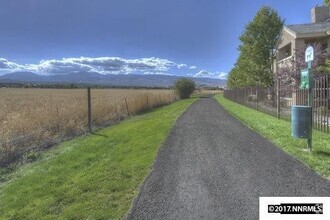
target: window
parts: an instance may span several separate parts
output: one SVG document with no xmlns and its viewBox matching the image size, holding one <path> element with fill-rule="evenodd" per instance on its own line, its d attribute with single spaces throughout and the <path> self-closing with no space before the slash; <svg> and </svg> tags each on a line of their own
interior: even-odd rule
<svg viewBox="0 0 330 220">
<path fill-rule="evenodd" d="M 279 60 L 281 60 L 291 56 L 292 54 L 291 43 L 288 44 L 279 50 Z"/>
<path fill-rule="evenodd" d="M 290 43 L 289 47 L 284 48 L 286 49 L 285 52 L 285 57 L 287 57 L 291 56 L 291 45 Z"/>
</svg>

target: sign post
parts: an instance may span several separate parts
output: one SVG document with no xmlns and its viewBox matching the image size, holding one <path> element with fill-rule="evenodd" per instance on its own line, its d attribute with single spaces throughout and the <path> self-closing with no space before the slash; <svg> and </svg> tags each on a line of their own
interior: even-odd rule
<svg viewBox="0 0 330 220">
<path fill-rule="evenodd" d="M 313 112 L 313 71 L 312 66 L 314 58 L 314 49 L 312 46 L 308 46 L 305 52 L 305 61 L 308 65 L 308 68 L 301 70 L 301 76 L 300 89 L 304 89 L 308 90 L 308 106 L 302 105 L 293 105 L 291 108 L 291 120 L 292 136 L 295 138 L 300 138 L 307 139 L 309 143 L 307 143 L 309 151 L 312 151 L 312 134 Z"/>
<path fill-rule="evenodd" d="M 308 68 L 304 70 L 301 71 L 301 88 L 308 89 L 308 106 L 312 107 L 311 108 L 310 123 L 311 129 L 311 133 L 309 138 L 308 139 L 308 148 L 311 152 L 312 150 L 312 133 L 313 113 L 313 70 L 312 65 L 313 67 L 314 53 L 314 49 L 312 46 L 308 46 L 306 49 L 305 54 L 305 61 L 308 65 Z"/>
</svg>

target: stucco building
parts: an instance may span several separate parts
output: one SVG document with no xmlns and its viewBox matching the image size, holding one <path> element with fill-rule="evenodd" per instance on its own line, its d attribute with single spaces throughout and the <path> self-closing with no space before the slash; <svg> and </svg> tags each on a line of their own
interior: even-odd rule
<svg viewBox="0 0 330 220">
<path fill-rule="evenodd" d="M 280 38 L 277 44 L 277 48 L 276 63 L 274 71 L 282 65 L 286 65 L 287 61 L 291 58 L 294 58 L 294 53 L 296 49 L 303 49 L 307 44 L 311 43 L 320 42 L 325 53 L 330 52 L 330 17 L 329 8 L 325 6 L 315 6 L 311 11 L 311 23 L 303 24 L 285 25 L 282 30 Z"/>
</svg>

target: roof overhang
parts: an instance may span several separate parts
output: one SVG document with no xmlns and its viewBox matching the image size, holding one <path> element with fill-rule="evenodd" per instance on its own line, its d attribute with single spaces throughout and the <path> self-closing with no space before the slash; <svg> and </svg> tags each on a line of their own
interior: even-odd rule
<svg viewBox="0 0 330 220">
<path fill-rule="evenodd" d="M 325 37 L 330 35 L 328 32 L 329 32 L 328 30 L 327 32 L 311 33 L 299 34 L 299 36 L 298 34 L 296 38 L 312 38 Z"/>
<path fill-rule="evenodd" d="M 275 48 L 278 49 L 279 49 L 278 47 L 281 39 L 283 35 L 284 30 L 286 32 L 294 38 L 296 38 L 296 34 L 288 28 L 285 26 L 283 26 L 282 30 L 278 39 L 277 40 Z"/>
<path fill-rule="evenodd" d="M 279 43 L 284 31 L 290 35 L 295 39 L 308 38 L 314 38 L 325 37 L 330 36 L 330 30 L 326 31 L 327 32 L 310 33 L 298 34 L 286 26 L 283 26 L 283 28 L 279 37 L 276 44 L 276 48 L 278 48 Z"/>
<path fill-rule="evenodd" d="M 285 25 L 283 28 L 283 31 L 285 31 L 292 36 L 292 37 L 297 38 L 297 34 L 293 31 L 287 27 Z"/>
<path fill-rule="evenodd" d="M 285 31 L 296 39 L 301 38 L 312 38 L 325 37 L 330 35 L 330 30 L 321 32 L 311 33 L 297 33 L 292 30 L 289 28 L 285 26 L 284 26 L 283 30 Z"/>
</svg>

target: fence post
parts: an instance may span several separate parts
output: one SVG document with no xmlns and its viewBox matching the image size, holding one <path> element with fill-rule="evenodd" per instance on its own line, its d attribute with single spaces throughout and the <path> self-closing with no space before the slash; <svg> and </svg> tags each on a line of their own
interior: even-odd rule
<svg viewBox="0 0 330 220">
<path fill-rule="evenodd" d="M 259 109 L 258 102 L 258 87 L 256 87 L 256 109 L 258 110 Z"/>
<path fill-rule="evenodd" d="M 324 91 L 325 105 L 325 110 L 324 114 L 325 118 L 324 125 L 326 126 L 324 132 L 328 132 L 328 127 L 329 117 L 328 110 L 330 95 L 327 91 L 329 87 L 329 82 L 326 74 L 325 79 Z"/>
<path fill-rule="evenodd" d="M 128 106 L 127 99 L 125 97 L 125 101 L 127 113 L 128 117 L 130 114 Z"/>
<path fill-rule="evenodd" d="M 277 118 L 280 119 L 280 81 L 278 78 L 277 83 Z"/>
<path fill-rule="evenodd" d="M 92 114 L 91 110 L 92 112 L 91 105 L 91 89 L 89 86 L 87 89 L 88 108 L 88 129 L 91 134 L 92 132 Z"/>
</svg>

